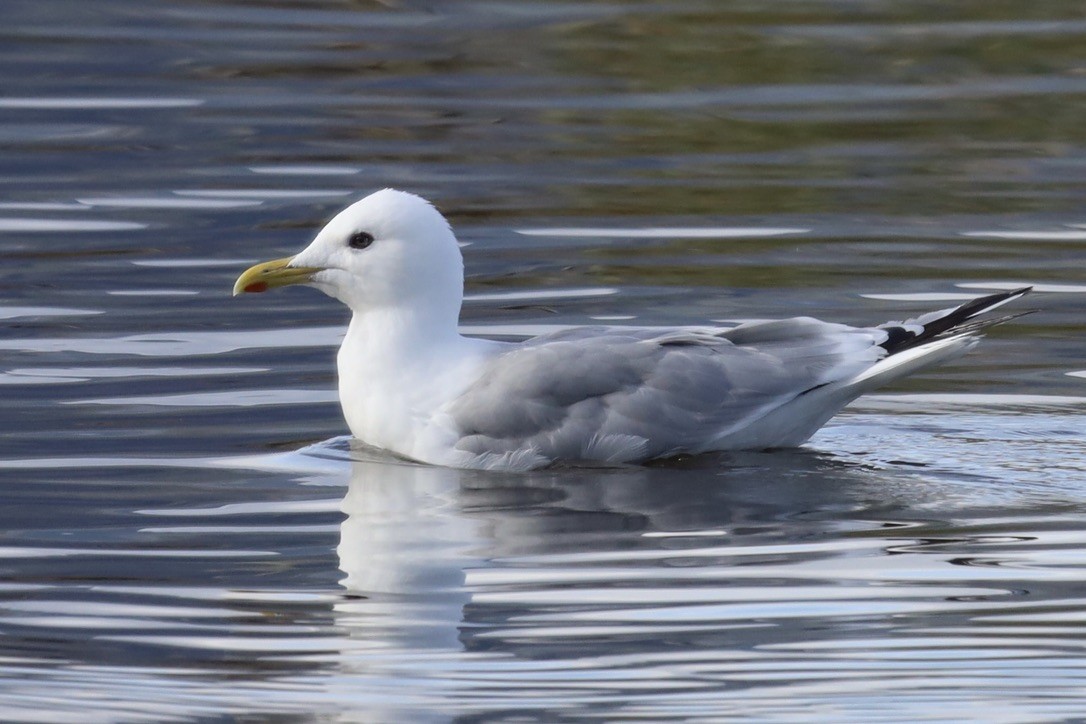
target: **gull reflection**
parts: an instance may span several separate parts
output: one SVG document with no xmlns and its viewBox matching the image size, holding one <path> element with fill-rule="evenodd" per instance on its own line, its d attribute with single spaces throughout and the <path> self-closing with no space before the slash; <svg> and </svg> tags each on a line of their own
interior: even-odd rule
<svg viewBox="0 0 1086 724">
<path fill-rule="evenodd" d="M 458 626 L 470 597 L 465 586 L 466 571 L 481 564 L 478 552 L 484 538 L 483 523 L 462 513 L 458 499 L 462 471 L 414 464 L 391 459 L 353 459 L 348 491 L 342 502 L 342 511 L 348 516 L 341 526 L 341 538 L 337 551 L 344 576 L 341 583 L 353 597 L 337 605 L 340 624 L 398 647 L 433 649 L 459 649 Z"/>
<path fill-rule="evenodd" d="M 695 583 L 681 580 L 696 573 L 699 585 L 733 575 L 731 556 L 740 555 L 745 565 L 780 558 L 771 550 L 763 555 L 752 549 L 823 534 L 840 526 L 877 475 L 809 452 L 715 456 L 661 467 L 579 468 L 505 474 L 416 465 L 367 450 L 353 453 L 349 486 L 341 507 L 346 516 L 337 550 L 348 596 L 337 605 L 337 622 L 369 645 L 403 653 L 492 649 L 495 644 L 513 646 L 506 653 L 525 654 L 517 632 L 521 621 L 540 615 L 533 593 L 547 591 L 547 616 L 563 608 L 573 612 L 585 603 L 578 592 L 606 584 L 615 595 L 602 602 L 614 606 L 634 604 L 645 586 L 672 587 Z M 813 547 L 793 560 L 837 555 L 836 550 Z M 686 557 L 692 566 L 678 570 L 671 562 Z M 722 592 L 712 586 L 705 596 L 715 598 Z M 826 509 L 832 522 L 812 512 Z"/>
<path fill-rule="evenodd" d="M 1005 610 L 1011 580 L 1021 580 L 1020 568 L 977 567 L 965 570 L 1004 524 L 991 516 L 993 510 L 1014 510 L 1015 503 L 1066 505 L 1065 492 L 1051 470 L 1019 475 L 1009 487 L 1006 468 L 976 465 L 979 457 L 992 459 L 992 446 L 1017 440 L 997 435 L 993 444 L 976 438 L 957 416 L 925 417 L 921 430 L 909 423 L 866 425 L 872 414 L 824 434 L 823 441 L 857 452 L 831 455 L 808 450 L 705 456 L 647 467 L 554 469 L 512 474 L 428 467 L 355 451 L 338 553 L 347 595 L 337 606 L 337 619 L 358 646 L 374 654 L 354 661 L 370 670 L 381 666 L 395 682 L 411 671 L 470 688 L 469 663 L 476 675 L 506 677 L 509 656 L 529 668 L 545 661 L 564 670 L 591 668 L 603 657 L 626 656 L 645 662 L 658 653 L 663 668 L 676 650 L 715 660 L 725 651 L 763 663 L 774 660 L 770 649 L 849 639 L 860 620 L 879 630 L 888 620 L 955 631 L 978 612 L 948 604 L 963 598 L 988 601 L 980 607 Z M 1008 417 L 1019 435 L 1024 428 L 1054 431 L 1052 416 Z M 932 455 L 930 441 L 934 424 L 942 424 L 941 455 Z M 1006 520 L 1007 531 L 1018 531 L 1022 516 L 1013 513 Z M 449 679 L 450 665 L 461 673 Z"/>
</svg>

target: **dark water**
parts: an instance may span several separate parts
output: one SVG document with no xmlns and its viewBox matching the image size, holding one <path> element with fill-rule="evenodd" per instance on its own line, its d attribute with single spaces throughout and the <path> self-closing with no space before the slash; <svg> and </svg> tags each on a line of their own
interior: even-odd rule
<svg viewBox="0 0 1086 724">
<path fill-rule="evenodd" d="M 0 13 L 0 254 L 0 718 L 6 721 L 146 721 L 274 718 L 281 721 L 616 720 L 1051 721 L 1086 712 L 1086 472 L 1083 245 L 1086 240 L 1086 20 L 1079 2 L 483 2 L 3 0 Z M 431 197 L 459 229 L 468 268 L 467 331 L 519 335 L 550 326 L 604 321 L 661 324 L 806 314 L 853 323 L 886 321 L 1009 284 L 1035 283 L 1034 315 L 995 330 L 976 353 L 854 405 L 801 451 L 709 457 L 643 468 L 486 474 L 410 466 L 349 445 L 334 397 L 333 359 L 346 312 L 311 289 L 233 300 L 228 290 L 244 265 L 298 250 L 322 221 L 355 197 L 388 185 Z"/>
</svg>

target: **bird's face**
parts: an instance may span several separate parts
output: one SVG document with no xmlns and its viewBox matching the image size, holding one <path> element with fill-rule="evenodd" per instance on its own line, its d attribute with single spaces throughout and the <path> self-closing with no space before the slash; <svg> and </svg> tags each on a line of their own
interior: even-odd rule
<svg viewBox="0 0 1086 724">
<path fill-rule="evenodd" d="M 295 256 L 266 262 L 249 268 L 237 279 L 233 294 L 260 292 L 276 287 L 298 284 L 313 286 L 338 299 L 357 312 L 380 307 L 413 307 L 451 304 L 458 311 L 463 289 L 463 264 L 458 245 L 445 219 L 424 199 L 407 193 L 386 189 L 366 197 L 340 212 L 317 235 L 308 247 Z"/>
</svg>

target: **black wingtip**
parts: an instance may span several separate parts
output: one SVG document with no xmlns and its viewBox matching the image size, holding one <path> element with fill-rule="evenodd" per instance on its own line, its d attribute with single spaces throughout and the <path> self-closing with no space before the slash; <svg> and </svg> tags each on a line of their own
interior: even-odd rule
<svg viewBox="0 0 1086 724">
<path fill-rule="evenodd" d="M 1023 297 L 1032 291 L 1033 286 L 1026 286 L 1012 290 L 1000 292 L 970 300 L 938 317 L 923 322 L 922 329 L 919 333 L 907 328 L 909 324 L 882 326 L 889 336 L 881 345 L 891 355 L 919 345 L 946 334 L 970 333 L 1022 316 L 1026 313 L 1009 315 L 996 319 L 970 322 L 980 315 Z"/>
<path fill-rule="evenodd" d="M 996 293 L 977 298 L 963 304 L 952 311 L 938 322 L 946 321 L 951 324 L 944 329 L 949 329 L 965 320 L 973 318 L 1026 295 L 1032 291 L 1032 285 L 1013 290 Z"/>
</svg>

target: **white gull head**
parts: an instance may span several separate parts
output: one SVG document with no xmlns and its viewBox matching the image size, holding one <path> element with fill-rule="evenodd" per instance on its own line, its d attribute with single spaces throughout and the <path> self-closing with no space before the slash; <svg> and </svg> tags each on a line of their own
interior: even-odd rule
<svg viewBox="0 0 1086 724">
<path fill-rule="evenodd" d="M 463 262 L 459 247 L 447 221 L 429 202 L 413 194 L 385 188 L 345 208 L 322 228 L 310 245 L 292 259 L 288 266 L 319 269 L 308 283 L 345 304 L 358 314 L 374 310 L 398 310 L 438 317 L 442 322 L 455 326 L 463 296 Z"/>
<path fill-rule="evenodd" d="M 354 313 L 338 355 L 339 395 L 344 415 L 355 438 L 421 460 L 453 464 L 467 454 L 457 453 L 449 460 L 453 433 L 435 413 L 478 377 L 481 366 L 497 351 L 498 343 L 461 337 L 457 327 L 463 295 L 463 262 L 458 243 L 446 220 L 428 201 L 409 193 L 387 189 L 371 194 L 340 212 L 320 230 L 311 243 L 295 256 L 258 264 L 245 271 L 236 282 L 233 293 L 261 292 L 274 287 L 298 284 L 313 286 L 346 304 Z"/>
</svg>

